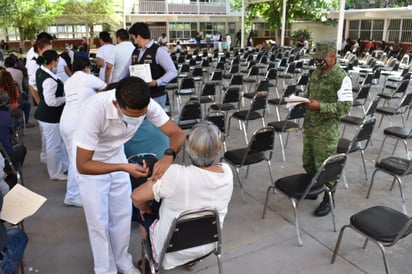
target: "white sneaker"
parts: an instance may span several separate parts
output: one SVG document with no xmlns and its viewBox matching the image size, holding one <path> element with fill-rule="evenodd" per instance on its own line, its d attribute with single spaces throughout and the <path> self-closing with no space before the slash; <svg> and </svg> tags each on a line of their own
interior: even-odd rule
<svg viewBox="0 0 412 274">
<path fill-rule="evenodd" d="M 59 175 L 60 176 L 53 178 L 51 177 L 48 179 L 53 180 L 62 181 L 66 181 L 67 179 L 67 175 L 63 174 Z"/>
<path fill-rule="evenodd" d="M 138 269 L 134 266 L 132 266 L 129 270 L 125 271 L 121 271 L 121 273 L 126 274 L 141 274 L 140 270 Z"/>
<path fill-rule="evenodd" d="M 65 199 L 64 202 L 65 205 L 79 207 L 83 207 L 82 201 L 79 199 Z"/>
</svg>

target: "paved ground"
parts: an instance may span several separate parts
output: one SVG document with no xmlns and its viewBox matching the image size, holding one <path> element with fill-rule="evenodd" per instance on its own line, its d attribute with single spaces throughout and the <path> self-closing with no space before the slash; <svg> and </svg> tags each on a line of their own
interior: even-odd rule
<svg viewBox="0 0 412 274">
<path fill-rule="evenodd" d="M 316 218 L 311 215 L 321 198 L 316 201 L 307 200 L 301 204 L 300 217 L 303 235 L 303 248 L 298 245 L 291 206 L 287 198 L 279 193 L 270 196 L 269 209 L 265 219 L 261 218 L 265 193 L 270 181 L 266 165 L 262 163 L 252 167 L 248 178 L 244 185 L 247 193 L 246 202 L 242 201 L 237 183 L 232 198 L 223 231 L 223 268 L 225 274 L 276 273 L 311 273 L 315 274 L 328 273 L 384 273 L 382 258 L 377 247 L 370 243 L 365 251 L 361 249 L 363 240 L 358 234 L 346 231 L 339 255 L 334 265 L 330 264 L 332 253 L 338 234 L 332 230 L 331 216 Z M 47 201 L 37 213 L 25 221 L 25 227 L 30 239 L 25 255 L 25 273 L 64 274 L 74 274 L 93 273 L 93 263 L 82 209 L 63 205 L 65 182 L 53 181 L 48 180 L 46 168 L 39 160 L 40 144 L 39 126 L 26 130 L 24 139 L 29 151 L 24 167 L 24 180 L 27 187 L 47 197 Z M 360 210 L 373 205 L 382 204 L 401 210 L 400 196 L 397 187 L 389 193 L 391 178 L 379 173 L 370 199 L 365 199 L 368 183 L 364 178 L 359 152 L 350 155 L 345 169 L 349 188 L 345 189 L 341 183 L 336 196 L 336 213 L 338 229 L 348 222 L 349 216 Z M 302 137 L 300 133 L 293 133 L 290 137 L 286 153 L 287 161 L 282 162 L 279 142 L 276 138 L 274 155 L 272 162 L 275 179 L 284 176 L 302 171 L 301 163 Z M 412 264 L 410 257 L 412 246 L 409 237 L 387 251 L 392 273 L 411 273 Z M 375 128 L 372 145 L 366 150 L 367 168 L 370 176 L 382 139 L 382 129 L 390 125 L 386 118 L 380 128 Z M 244 146 L 243 137 L 237 125 L 233 123 L 228 140 L 228 149 Z M 211 256 L 199 264 L 193 272 L 202 274 L 217 273 L 215 257 Z M 133 224 L 130 250 L 136 263 L 140 256 L 140 238 L 137 227 Z M 407 210 L 412 211 L 410 177 L 404 180 L 407 199 Z M 252 132 L 261 125 L 257 122 L 252 122 L 248 131 Z M 275 120 L 273 105 L 266 121 Z M 178 268 L 164 273 L 186 273 L 184 269 Z M 394 118 L 393 125 L 401 125 L 400 118 Z M 346 136 L 353 136 L 353 130 L 348 130 Z M 360 114 L 359 110 L 354 110 L 352 114 Z M 411 119 L 406 123 L 411 126 Z M 177 161 L 181 161 L 180 154 Z"/>
</svg>

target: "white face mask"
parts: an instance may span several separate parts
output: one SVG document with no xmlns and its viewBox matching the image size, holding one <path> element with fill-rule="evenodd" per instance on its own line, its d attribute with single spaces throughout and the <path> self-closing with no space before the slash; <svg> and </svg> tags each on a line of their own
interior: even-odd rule
<svg viewBox="0 0 412 274">
<path fill-rule="evenodd" d="M 145 117 L 144 115 L 139 117 L 133 117 L 122 114 L 122 120 L 128 125 L 135 126 L 139 126 L 143 121 Z"/>
<path fill-rule="evenodd" d="M 50 70 L 55 74 L 57 73 L 57 67 L 55 67 Z"/>
</svg>

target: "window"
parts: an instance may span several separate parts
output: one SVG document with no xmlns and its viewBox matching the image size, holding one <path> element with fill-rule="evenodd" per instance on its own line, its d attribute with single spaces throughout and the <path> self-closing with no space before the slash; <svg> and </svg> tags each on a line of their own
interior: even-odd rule
<svg viewBox="0 0 412 274">
<path fill-rule="evenodd" d="M 349 37 L 353 40 L 358 38 L 358 36 L 361 40 L 365 40 L 367 41 L 372 40 L 379 41 L 384 40 L 383 38 L 383 34 L 384 20 L 351 20 L 349 23 Z"/>
<path fill-rule="evenodd" d="M 390 42 L 396 41 L 394 40 L 399 38 L 401 23 L 401 19 L 390 19 L 389 21 L 388 32 L 388 36 L 387 40 Z"/>
</svg>

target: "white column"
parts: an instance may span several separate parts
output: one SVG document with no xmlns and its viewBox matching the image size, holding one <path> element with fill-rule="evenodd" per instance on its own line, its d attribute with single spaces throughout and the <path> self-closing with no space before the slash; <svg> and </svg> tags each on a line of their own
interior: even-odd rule
<svg viewBox="0 0 412 274">
<path fill-rule="evenodd" d="M 281 37 L 281 41 L 280 46 L 283 47 L 284 47 L 285 30 L 286 26 L 286 6 L 287 0 L 283 0 L 282 13 L 282 24 Z"/>
<path fill-rule="evenodd" d="M 342 46 L 343 29 L 345 16 L 345 0 L 340 0 L 340 5 L 339 16 L 337 33 L 336 46 L 337 51 L 341 50 Z"/>
</svg>

